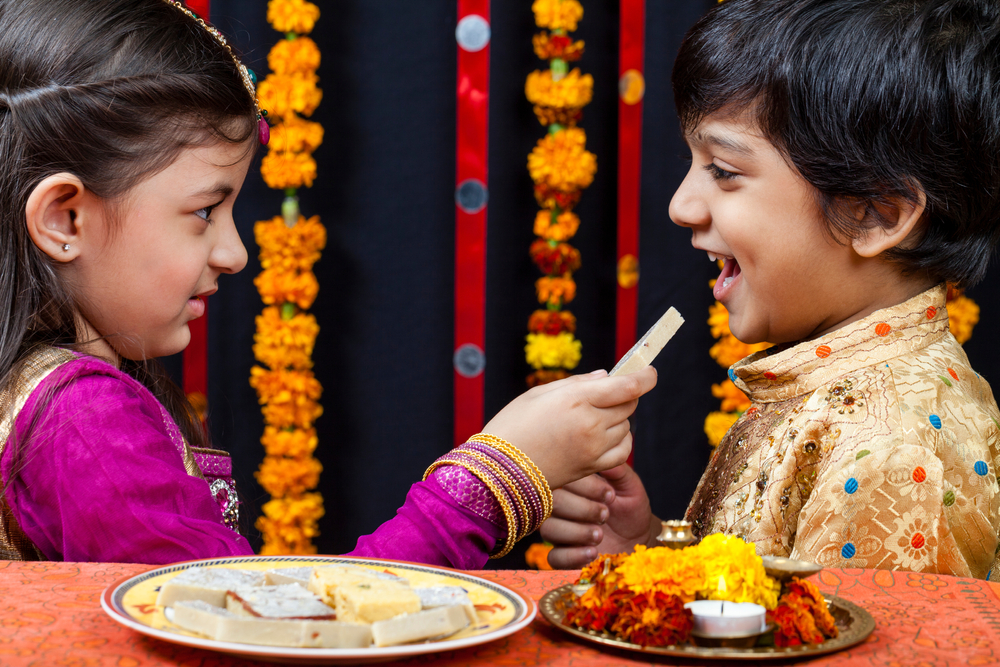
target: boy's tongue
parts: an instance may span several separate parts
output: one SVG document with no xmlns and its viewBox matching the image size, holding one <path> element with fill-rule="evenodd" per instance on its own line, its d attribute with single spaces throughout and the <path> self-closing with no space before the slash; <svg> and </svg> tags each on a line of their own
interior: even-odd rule
<svg viewBox="0 0 1000 667">
<path fill-rule="evenodd" d="M 715 298 L 720 300 L 724 297 L 732 283 L 737 279 L 741 272 L 738 261 L 733 258 L 726 258 L 723 268 L 715 284 L 713 291 Z"/>
</svg>

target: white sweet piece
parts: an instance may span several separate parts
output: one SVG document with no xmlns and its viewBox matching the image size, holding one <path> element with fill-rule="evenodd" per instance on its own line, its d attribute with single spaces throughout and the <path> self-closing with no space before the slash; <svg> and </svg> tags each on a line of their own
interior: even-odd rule
<svg viewBox="0 0 1000 667">
<path fill-rule="evenodd" d="M 283 568 L 273 569 L 266 571 L 266 584 L 273 585 L 298 584 L 307 588 L 314 569 L 313 567 L 297 567 L 295 568 Z"/>
<path fill-rule="evenodd" d="M 461 606 L 445 606 L 437 608 L 399 616 L 386 620 L 374 622 L 371 626 L 372 637 L 376 646 L 390 646 L 450 635 L 468 626 L 470 622 L 466 612 Z"/>
<path fill-rule="evenodd" d="M 202 601 L 181 601 L 173 609 L 173 623 L 187 630 L 201 634 L 218 641 L 260 645 L 308 648 L 365 648 L 371 645 L 371 631 L 369 626 L 333 621 L 291 620 L 269 619 L 238 615 L 221 608 L 214 607 Z"/>
<path fill-rule="evenodd" d="M 653 327 L 649 329 L 621 359 L 611 371 L 610 376 L 629 374 L 641 370 L 649 365 L 684 322 L 683 317 L 672 306 L 657 322 Z"/>
<path fill-rule="evenodd" d="M 433 586 L 413 589 L 420 599 L 422 610 L 451 606 L 461 606 L 465 611 L 471 624 L 478 623 L 478 616 L 474 606 L 465 589 L 457 586 Z"/>
<path fill-rule="evenodd" d="M 246 587 L 228 591 L 226 595 L 226 609 L 234 614 L 279 619 L 335 620 L 336 616 L 334 609 L 323 603 L 320 598 L 299 584 L 288 584 L 275 586 Z"/>
<path fill-rule="evenodd" d="M 263 585 L 266 579 L 263 572 L 225 568 L 192 567 L 182 572 L 162 585 L 156 600 L 156 605 L 173 606 L 178 602 L 188 600 L 200 600 L 217 607 L 224 607 L 226 603 L 226 591 L 231 589 Z"/>
</svg>

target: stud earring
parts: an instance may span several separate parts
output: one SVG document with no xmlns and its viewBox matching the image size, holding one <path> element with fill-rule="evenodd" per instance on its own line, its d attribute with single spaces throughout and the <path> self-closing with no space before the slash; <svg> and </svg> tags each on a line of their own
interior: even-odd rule
<svg viewBox="0 0 1000 667">
<path fill-rule="evenodd" d="M 67 243 L 66 243 L 62 245 L 62 249 L 64 252 L 69 250 L 71 246 Z"/>
</svg>

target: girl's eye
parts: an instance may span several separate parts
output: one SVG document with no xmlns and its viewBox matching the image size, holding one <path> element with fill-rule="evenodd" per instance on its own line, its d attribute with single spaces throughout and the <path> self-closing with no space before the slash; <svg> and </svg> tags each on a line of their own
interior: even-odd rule
<svg viewBox="0 0 1000 667">
<path fill-rule="evenodd" d="M 194 212 L 194 214 L 206 221 L 211 222 L 210 216 L 212 212 L 216 207 L 216 205 L 212 205 L 198 210 Z"/>
<path fill-rule="evenodd" d="M 721 168 L 713 162 L 706 165 L 704 167 L 710 174 L 712 178 L 718 181 L 735 179 L 739 174 Z"/>
</svg>

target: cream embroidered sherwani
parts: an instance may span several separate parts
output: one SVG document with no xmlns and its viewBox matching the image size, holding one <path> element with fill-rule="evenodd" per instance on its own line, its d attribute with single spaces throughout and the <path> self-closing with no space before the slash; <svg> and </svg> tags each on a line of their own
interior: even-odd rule
<svg viewBox="0 0 1000 667">
<path fill-rule="evenodd" d="M 981 578 L 1000 575 L 994 568 L 1000 528 L 1000 494 L 996 474 L 1000 459 L 1000 414 L 988 383 L 971 369 L 964 351 L 949 332 L 943 285 L 812 341 L 756 353 L 733 366 L 729 375 L 753 402 L 720 443 L 702 478 L 686 515 L 699 535 L 722 531 L 756 543 L 758 554 L 789 556 L 832 566 L 909 570 Z"/>
</svg>

